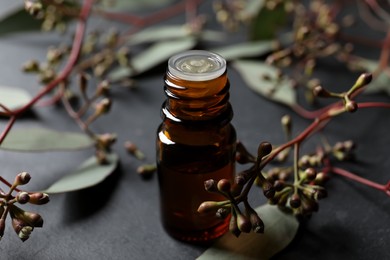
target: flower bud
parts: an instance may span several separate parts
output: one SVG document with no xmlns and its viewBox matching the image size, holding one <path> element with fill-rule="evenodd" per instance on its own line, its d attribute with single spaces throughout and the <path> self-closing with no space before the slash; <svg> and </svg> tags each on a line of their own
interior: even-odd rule
<svg viewBox="0 0 390 260">
<path fill-rule="evenodd" d="M 216 213 L 216 216 L 220 219 L 225 219 L 228 215 L 229 217 L 230 211 L 228 208 L 219 208 Z"/>
<path fill-rule="evenodd" d="M 215 182 L 215 180 L 211 179 L 204 181 L 204 187 L 206 191 L 210 192 L 214 192 L 218 191 L 217 186 Z"/>
<path fill-rule="evenodd" d="M 95 113 L 98 115 L 100 115 L 108 113 L 111 107 L 112 102 L 111 101 L 110 99 L 106 98 L 105 98 L 96 103 L 95 108 Z"/>
<path fill-rule="evenodd" d="M 151 178 L 153 174 L 156 170 L 157 168 L 155 164 L 146 164 L 139 166 L 137 169 L 137 173 L 145 179 L 147 179 Z"/>
<path fill-rule="evenodd" d="M 281 191 L 285 186 L 285 182 L 282 180 L 276 180 L 273 185 L 273 186 L 276 192 L 277 191 Z"/>
<path fill-rule="evenodd" d="M 300 196 L 296 193 L 294 193 L 291 197 L 290 202 L 290 206 L 293 208 L 297 208 L 301 206 L 301 201 Z"/>
<path fill-rule="evenodd" d="M 42 205 L 48 203 L 50 200 L 49 195 L 45 193 L 40 192 L 37 192 L 29 194 L 30 195 L 30 199 L 29 202 L 33 204 L 40 205 Z"/>
<path fill-rule="evenodd" d="M 221 207 L 220 203 L 213 201 L 206 201 L 200 204 L 202 205 L 199 206 L 197 211 L 202 214 L 211 212 L 216 210 L 220 207 Z"/>
<path fill-rule="evenodd" d="M 322 86 L 319 85 L 313 88 L 313 92 L 314 96 L 319 97 L 331 97 L 331 93 L 322 87 Z"/>
<path fill-rule="evenodd" d="M 258 158 L 260 158 L 260 159 L 269 154 L 272 150 L 272 145 L 268 142 L 263 142 L 259 145 L 258 150 Z"/>
<path fill-rule="evenodd" d="M 108 81 L 107 80 L 103 80 L 103 82 L 102 80 L 98 86 L 97 85 L 96 94 L 98 96 L 108 96 L 110 88 L 110 85 Z"/>
<path fill-rule="evenodd" d="M 264 233 L 264 224 L 260 217 L 258 215 L 256 211 L 248 205 L 246 207 L 246 214 L 248 217 L 252 227 L 252 230 L 256 233 Z"/>
<path fill-rule="evenodd" d="M 20 172 L 22 173 L 17 174 L 17 176 L 16 176 L 14 181 L 14 185 L 18 186 L 20 185 L 24 185 L 28 183 L 30 181 L 31 177 L 29 173 L 25 172 Z"/>
<path fill-rule="evenodd" d="M 357 111 L 358 107 L 357 103 L 355 101 L 351 100 L 347 100 L 345 104 L 345 108 L 348 112 L 352 113 Z"/>
<path fill-rule="evenodd" d="M 231 184 L 229 180 L 225 179 L 222 179 L 218 181 L 217 187 L 220 192 L 229 193 L 231 188 Z"/>
<path fill-rule="evenodd" d="M 275 193 L 274 187 L 273 186 L 270 182 L 266 181 L 262 184 L 263 193 L 266 198 L 270 199 L 274 197 Z"/>
<path fill-rule="evenodd" d="M 245 171 L 238 173 L 237 176 L 235 178 L 235 183 L 238 185 L 245 185 L 248 180 L 249 177 L 247 172 Z"/>
<path fill-rule="evenodd" d="M 25 72 L 38 72 L 40 68 L 38 61 L 34 60 L 31 60 L 27 61 L 27 62 L 23 64 L 22 69 Z"/>
<path fill-rule="evenodd" d="M 139 160 L 144 160 L 145 158 L 145 157 L 144 153 L 140 150 L 138 148 L 135 144 L 129 141 L 126 141 L 124 145 L 127 152 L 134 156 L 135 157 Z"/>
<path fill-rule="evenodd" d="M 102 148 L 105 150 L 109 150 L 114 143 L 116 142 L 117 138 L 118 137 L 114 134 L 109 133 L 105 133 L 105 134 L 98 135 L 96 136 L 97 144 Z"/>
<path fill-rule="evenodd" d="M 240 236 L 241 232 L 239 228 L 237 223 L 237 219 L 235 211 L 233 209 L 233 214 L 232 212 L 231 217 L 229 225 L 229 230 L 232 234 L 238 238 Z"/>
<path fill-rule="evenodd" d="M 316 171 L 314 168 L 310 167 L 311 168 L 307 168 L 304 173 L 305 173 L 305 177 L 307 181 L 313 181 L 316 177 L 317 172 Z"/>
<path fill-rule="evenodd" d="M 16 200 L 19 202 L 17 203 L 23 204 L 27 204 L 25 203 L 29 202 L 30 199 L 30 195 L 26 192 L 22 191 L 24 192 L 19 192 L 16 197 Z"/>
<path fill-rule="evenodd" d="M 251 223 L 248 218 L 244 215 L 240 213 L 237 213 L 237 224 L 240 231 L 245 233 L 249 233 L 251 231 L 252 227 Z"/>
</svg>

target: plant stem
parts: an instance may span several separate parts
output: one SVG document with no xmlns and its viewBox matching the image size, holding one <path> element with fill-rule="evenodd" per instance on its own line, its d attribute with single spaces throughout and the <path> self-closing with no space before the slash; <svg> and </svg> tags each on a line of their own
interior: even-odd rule
<svg viewBox="0 0 390 260">
<path fill-rule="evenodd" d="M 330 166 L 324 169 L 325 172 L 330 172 L 344 177 L 350 179 L 368 186 L 373 188 L 384 192 L 389 196 L 390 196 L 390 182 L 389 182 L 385 185 L 377 183 L 372 181 L 356 175 L 344 169 L 339 168 Z"/>
</svg>

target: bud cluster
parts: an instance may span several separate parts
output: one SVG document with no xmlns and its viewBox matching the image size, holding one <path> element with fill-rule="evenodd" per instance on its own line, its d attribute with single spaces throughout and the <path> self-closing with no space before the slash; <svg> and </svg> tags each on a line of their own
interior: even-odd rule
<svg viewBox="0 0 390 260">
<path fill-rule="evenodd" d="M 26 211 L 15 205 L 17 203 L 22 204 L 31 203 L 29 204 L 42 205 L 49 202 L 49 197 L 46 193 L 38 192 L 28 192 L 18 189 L 17 187 L 27 184 L 31 178 L 30 174 L 26 172 L 21 172 L 16 177 L 8 193 L 1 191 L 0 194 L 0 240 L 4 234 L 7 216 L 10 215 L 12 223 L 12 226 L 19 238 L 23 241 L 27 240 L 30 236 L 34 228 L 39 228 L 43 226 L 43 218 L 37 213 Z M 12 193 L 17 190 L 17 194 L 13 197 Z"/>
</svg>

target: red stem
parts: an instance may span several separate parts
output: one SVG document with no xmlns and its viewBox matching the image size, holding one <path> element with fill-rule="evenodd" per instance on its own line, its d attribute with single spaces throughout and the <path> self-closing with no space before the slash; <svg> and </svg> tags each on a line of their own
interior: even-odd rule
<svg viewBox="0 0 390 260">
<path fill-rule="evenodd" d="M 385 185 L 374 182 L 364 178 L 356 175 L 344 169 L 339 168 L 335 167 L 329 167 L 324 169 L 325 172 L 331 172 L 355 181 L 363 184 L 373 188 L 384 192 L 389 196 L 390 196 L 390 182 L 389 182 Z"/>
</svg>

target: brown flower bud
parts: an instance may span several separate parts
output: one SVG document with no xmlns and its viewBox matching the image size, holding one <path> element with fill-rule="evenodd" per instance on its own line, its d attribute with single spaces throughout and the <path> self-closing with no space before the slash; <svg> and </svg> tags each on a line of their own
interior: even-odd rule
<svg viewBox="0 0 390 260">
<path fill-rule="evenodd" d="M 31 177 L 29 173 L 25 172 L 20 172 L 22 173 L 17 174 L 17 176 L 16 176 L 14 181 L 14 185 L 18 186 L 19 185 L 24 185 L 28 183 L 30 181 Z"/>
<path fill-rule="evenodd" d="M 40 205 L 42 205 L 48 203 L 50 200 L 49 195 L 45 193 L 40 192 L 36 192 L 34 193 L 30 193 L 30 198 L 29 202 L 33 204 Z"/>
<path fill-rule="evenodd" d="M 231 188 L 231 184 L 229 180 L 227 179 L 222 179 L 218 181 L 217 187 L 220 192 L 229 193 Z"/>
<path fill-rule="evenodd" d="M 138 148 L 135 144 L 129 141 L 126 141 L 124 145 L 127 152 L 134 156 L 135 157 L 139 160 L 144 160 L 145 158 L 145 157 L 144 153 L 140 150 Z"/>
<path fill-rule="evenodd" d="M 16 197 L 16 200 L 19 202 L 17 203 L 24 204 L 28 203 L 30 199 L 30 195 L 26 192 L 22 191 L 24 192 L 19 192 Z"/>
<path fill-rule="evenodd" d="M 202 214 L 211 212 L 216 210 L 221 207 L 221 204 L 217 202 L 213 201 L 206 201 L 202 203 L 201 204 L 198 208 L 197 211 Z"/>
<path fill-rule="evenodd" d="M 248 218 L 244 215 L 240 213 L 237 213 L 237 224 L 240 231 L 245 233 L 249 233 L 251 231 L 252 227 L 251 223 Z"/>
<path fill-rule="evenodd" d="M 211 179 L 204 181 L 204 186 L 206 191 L 211 192 L 215 192 L 219 189 L 217 189 L 217 184 L 216 186 L 215 180 Z"/>
<path fill-rule="evenodd" d="M 148 179 L 152 177 L 154 172 L 158 169 L 157 168 L 155 164 L 146 164 L 139 166 L 137 169 L 137 173 L 145 179 Z"/>
<path fill-rule="evenodd" d="M 110 85 L 108 81 L 107 80 L 103 80 L 103 82 L 102 80 L 98 86 L 97 85 L 96 94 L 98 96 L 108 96 L 110 88 Z"/>
<path fill-rule="evenodd" d="M 275 194 L 275 190 L 273 186 L 270 182 L 266 181 L 262 184 L 263 193 L 265 197 L 269 199 L 273 198 Z"/>
<path fill-rule="evenodd" d="M 111 101 L 110 99 L 106 98 L 105 98 L 101 100 L 95 105 L 95 114 L 100 115 L 108 113 L 111 107 L 112 102 Z"/>
<path fill-rule="evenodd" d="M 272 150 L 272 145 L 268 142 L 263 142 L 259 145 L 258 150 L 258 158 L 260 158 L 260 159 L 269 154 Z"/>
<path fill-rule="evenodd" d="M 118 137 L 114 134 L 110 133 L 104 133 L 106 134 L 96 135 L 96 138 L 98 146 L 107 151 L 111 148 L 112 145 L 116 142 L 117 138 Z"/>
<path fill-rule="evenodd" d="M 239 228 L 237 223 L 237 219 L 235 211 L 233 209 L 233 212 L 232 212 L 230 221 L 229 226 L 229 230 L 232 234 L 238 238 L 240 236 L 241 232 Z"/>
<path fill-rule="evenodd" d="M 296 193 L 294 193 L 291 197 L 290 202 L 290 206 L 293 208 L 297 208 L 301 206 L 301 201 L 300 196 Z"/>
</svg>

